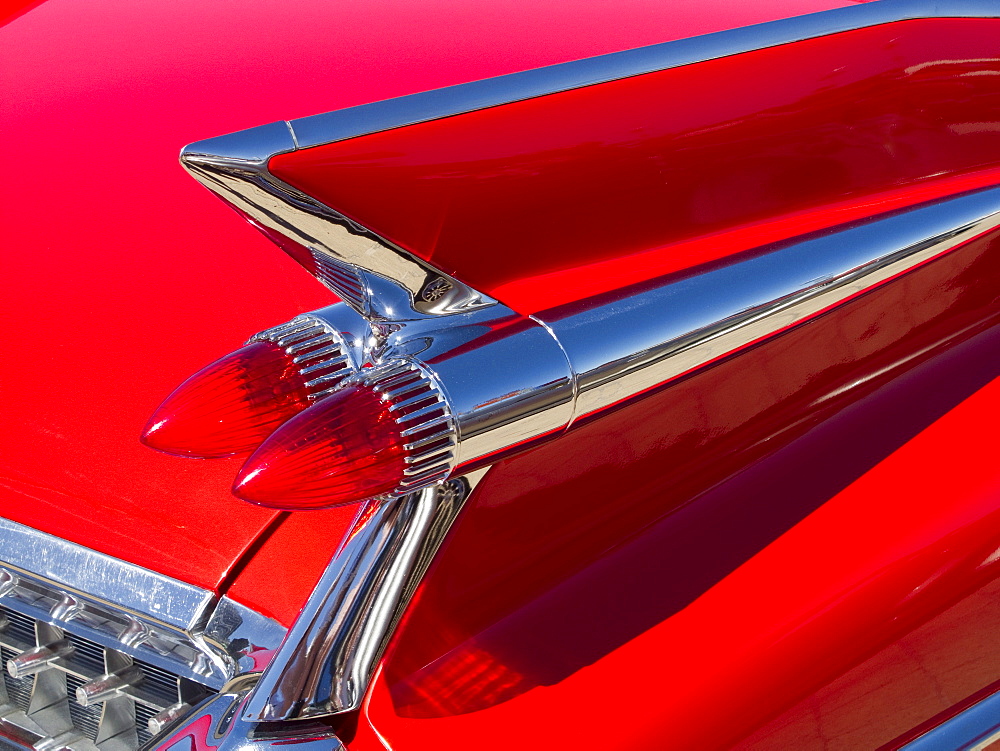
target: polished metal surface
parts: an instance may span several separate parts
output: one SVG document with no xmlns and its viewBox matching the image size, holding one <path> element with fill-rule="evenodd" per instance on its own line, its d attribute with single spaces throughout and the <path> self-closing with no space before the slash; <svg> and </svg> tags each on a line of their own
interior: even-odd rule
<svg viewBox="0 0 1000 751">
<path fill-rule="evenodd" d="M 216 696 L 201 703 L 185 719 L 167 724 L 162 728 L 160 737 L 143 748 L 147 751 L 189 751 L 196 749 L 202 751 L 212 748 L 222 751 L 264 751 L 292 746 L 300 751 L 344 751 L 344 746 L 328 727 L 307 721 L 283 725 L 276 728 L 262 727 L 244 719 L 243 707 L 257 679 L 256 674 L 235 679 Z"/>
<path fill-rule="evenodd" d="M 423 368 L 412 362 L 401 360 L 391 360 L 361 372 L 351 381 L 369 388 L 389 403 L 389 412 L 394 415 L 403 443 L 406 467 L 397 495 L 402 495 L 444 481 L 454 468 L 456 439 L 456 430 L 447 402 L 434 378 Z"/>
<path fill-rule="evenodd" d="M 211 694 L 210 689 L 125 654 L 49 624 L 0 607 L 6 625 L 0 632 L 0 651 L 8 667 L 7 675 L 0 680 L 0 735 L 15 732 L 24 744 L 38 748 L 70 748 L 76 751 L 134 751 L 140 743 L 150 738 L 149 720 L 181 702 L 196 702 Z"/>
<path fill-rule="evenodd" d="M 900 751 L 984 751 L 1000 740 L 1000 691 L 989 696 L 902 747 Z"/>
<path fill-rule="evenodd" d="M 400 322 L 383 340 L 382 347 L 372 353 L 379 363 L 398 360 L 416 363 L 437 385 L 446 401 L 456 432 L 453 466 L 460 467 L 484 462 L 499 451 L 525 446 L 542 437 L 562 430 L 572 418 L 574 387 L 573 374 L 567 357 L 560 344 L 543 324 L 520 315 L 501 305 L 454 317 L 446 321 L 426 321 Z"/>
<path fill-rule="evenodd" d="M 258 132 L 260 152 L 245 148 L 245 133 L 193 144 L 182 150 L 181 163 L 197 180 L 248 216 L 255 225 L 291 240 L 312 256 L 306 265 L 317 278 L 363 315 L 374 320 L 390 320 L 454 314 L 495 304 L 493 299 L 473 289 L 274 177 L 267 169 L 267 161 L 272 155 L 295 148 L 290 133 L 282 122 L 279 127 L 265 126 Z"/>
<path fill-rule="evenodd" d="M 249 342 L 266 341 L 280 347 L 298 368 L 300 375 L 306 379 L 305 385 L 310 399 L 314 401 L 333 392 L 343 379 L 358 370 L 364 362 L 363 342 L 357 342 L 351 331 L 361 331 L 367 324 L 350 306 L 340 304 L 309 314 L 299 316 L 289 322 L 254 335 Z"/>
<path fill-rule="evenodd" d="M 392 631 L 466 499 L 486 471 L 480 472 L 420 491 L 388 500 L 376 499 L 365 504 L 290 632 L 250 697 L 242 715 L 246 721 L 273 721 L 321 716 L 358 709 Z"/>
<path fill-rule="evenodd" d="M 857 224 L 808 240 L 787 244 L 746 260 L 677 281 L 654 282 L 606 301 L 590 300 L 536 316 L 551 329 L 570 357 L 577 382 L 574 421 L 591 415 L 801 323 L 1000 226 L 1000 188 L 992 188 Z"/>
<path fill-rule="evenodd" d="M 254 669 L 256 657 L 278 646 L 286 630 L 275 622 L 223 597 L 220 601 L 213 593 L 1 518 L 0 523 L 0 606 L 149 663 L 172 673 L 217 689 L 243 669 Z M 12 662 L 14 672 L 29 670 L 45 656 L 41 654 Z"/>
</svg>

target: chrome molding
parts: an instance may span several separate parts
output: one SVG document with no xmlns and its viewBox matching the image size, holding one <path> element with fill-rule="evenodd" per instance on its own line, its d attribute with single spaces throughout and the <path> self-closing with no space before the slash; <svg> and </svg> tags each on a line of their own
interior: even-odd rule
<svg viewBox="0 0 1000 751">
<path fill-rule="evenodd" d="M 320 280 L 363 315 L 373 320 L 404 320 L 465 312 L 493 305 L 496 301 L 275 177 L 267 167 L 272 156 L 414 124 L 789 43 L 904 20 L 951 17 L 1000 17 L 1000 8 L 994 0 L 953 0 L 945 5 L 931 0 L 883 0 L 679 40 L 506 75 L 288 121 L 282 121 L 193 143 L 181 150 L 181 163 L 193 177 L 242 212 L 257 226 L 295 242 L 312 258 L 299 260 Z"/>
<path fill-rule="evenodd" d="M 0 605 L 39 621 L 152 664 L 177 675 L 216 689 L 255 661 L 253 655 L 276 647 L 285 633 L 284 627 L 226 598 L 218 600 L 212 592 L 176 580 L 5 519 L 0 519 Z"/>
<path fill-rule="evenodd" d="M 812 239 L 786 244 L 751 258 L 677 281 L 653 282 L 628 292 L 575 304 L 537 315 L 564 347 L 572 364 L 577 386 L 573 422 L 651 389 L 806 321 L 1000 226 L 1000 188 L 992 188 L 870 220 Z"/>
<path fill-rule="evenodd" d="M 287 123 L 297 149 L 304 149 L 374 133 L 571 90 L 767 48 L 899 21 L 938 18 L 1000 18 L 1000 7 L 995 0 L 950 0 L 946 4 L 935 0 L 881 0 L 860 5 L 839 8 L 547 66 L 292 120 Z"/>
<path fill-rule="evenodd" d="M 496 304 L 491 297 L 478 292 L 273 176 L 267 169 L 267 162 L 274 154 L 295 149 L 292 135 L 284 122 L 227 137 L 193 144 L 182 150 L 181 163 L 193 177 L 249 217 L 255 225 L 293 241 L 310 254 L 315 276 L 364 316 L 378 321 L 454 314 Z"/>
<path fill-rule="evenodd" d="M 317 717 L 358 709 L 385 646 L 422 577 L 467 498 L 484 475 L 484 471 L 390 500 L 374 499 L 361 508 L 354 525 L 339 548 L 296 621 L 247 702 L 241 717 L 248 722 Z"/>
<path fill-rule="evenodd" d="M 244 719 L 242 709 L 257 679 L 256 675 L 236 678 L 216 696 L 203 702 L 182 720 L 165 725 L 162 731 L 163 737 L 144 747 L 149 750 L 166 751 L 185 751 L 215 749 L 219 751 L 260 751 L 292 745 L 301 751 L 344 751 L 345 747 L 328 727 L 310 722 L 301 722 L 276 728 L 260 727 Z"/>
<path fill-rule="evenodd" d="M 912 741 L 901 747 L 901 751 L 940 751 L 944 749 L 951 751 L 984 751 L 1000 740 L 1000 692 L 994 693 Z"/>
</svg>

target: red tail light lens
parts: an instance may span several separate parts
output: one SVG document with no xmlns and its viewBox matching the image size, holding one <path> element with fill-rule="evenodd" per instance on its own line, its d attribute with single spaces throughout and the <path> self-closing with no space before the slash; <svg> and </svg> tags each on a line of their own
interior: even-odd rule
<svg viewBox="0 0 1000 751">
<path fill-rule="evenodd" d="M 387 402 L 370 389 L 350 385 L 287 422 L 264 442 L 244 465 L 233 486 L 233 493 L 244 500 L 272 507 L 301 509 L 334 506 L 392 492 L 404 477 L 404 450 L 399 428 Z"/>
<path fill-rule="evenodd" d="M 247 461 L 233 485 L 234 495 L 257 504 L 280 508 L 303 509 L 335 506 L 386 494 L 413 491 L 444 479 L 450 471 L 454 441 L 450 417 L 439 393 L 421 371 L 412 366 L 395 363 L 389 367 L 376 369 L 355 384 L 345 387 L 285 423 L 269 437 Z"/>
<path fill-rule="evenodd" d="M 341 347 L 332 334 L 316 322 L 304 321 L 287 324 L 260 335 L 260 340 L 252 342 L 204 368 L 181 384 L 155 411 L 139 439 L 147 446 L 170 454 L 208 458 L 251 453 L 275 428 L 310 405 L 351 371 Z"/>
</svg>

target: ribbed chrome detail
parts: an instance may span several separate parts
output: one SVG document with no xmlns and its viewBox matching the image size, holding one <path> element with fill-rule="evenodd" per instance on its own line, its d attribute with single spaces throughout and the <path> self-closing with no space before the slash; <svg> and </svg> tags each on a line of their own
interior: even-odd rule
<svg viewBox="0 0 1000 751">
<path fill-rule="evenodd" d="M 359 275 L 357 269 L 349 264 L 341 263 L 321 253 L 311 252 L 315 265 L 315 273 L 318 279 L 333 291 L 345 302 L 361 312 L 365 310 L 367 297 L 364 284 Z"/>
<path fill-rule="evenodd" d="M 302 315 L 282 325 L 261 332 L 253 336 L 249 341 L 267 341 L 281 347 L 306 379 L 309 400 L 317 400 L 333 392 L 343 379 L 355 372 L 358 365 L 351 356 L 350 351 L 339 332 L 319 318 L 311 315 Z"/>
<path fill-rule="evenodd" d="M 69 749 L 73 751 L 130 751 L 151 739 L 150 721 L 182 706 L 187 708 L 214 693 L 211 689 L 117 650 L 0 605 L 0 654 L 7 668 L 0 683 L 0 728 L 10 731 L 39 751 Z"/>
<path fill-rule="evenodd" d="M 454 422 L 448 404 L 435 380 L 420 366 L 410 361 L 396 360 L 363 371 L 356 376 L 356 381 L 370 388 L 390 403 L 389 410 L 394 415 L 402 437 L 408 440 L 403 445 L 406 451 L 404 477 L 399 486 L 398 493 L 409 493 L 445 481 L 454 467 L 457 438 Z"/>
</svg>

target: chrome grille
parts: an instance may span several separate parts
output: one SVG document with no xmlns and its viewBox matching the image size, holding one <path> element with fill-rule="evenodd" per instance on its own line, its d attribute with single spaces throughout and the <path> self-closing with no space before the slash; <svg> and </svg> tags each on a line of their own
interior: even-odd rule
<svg viewBox="0 0 1000 751">
<path fill-rule="evenodd" d="M 158 718 L 195 704 L 215 692 L 211 689 L 139 659 L 0 605 L 0 653 L 4 666 L 0 703 L 0 719 L 25 731 L 39 751 L 69 749 L 76 751 L 128 751 L 151 739 L 150 725 L 156 726 Z M 57 643 L 66 638 L 72 647 L 68 654 L 52 661 L 30 675 L 15 678 L 15 662 L 39 647 Z M 127 675 L 129 683 L 82 704 L 79 691 L 93 695 L 98 679 L 107 679 L 109 674 Z"/>
</svg>

